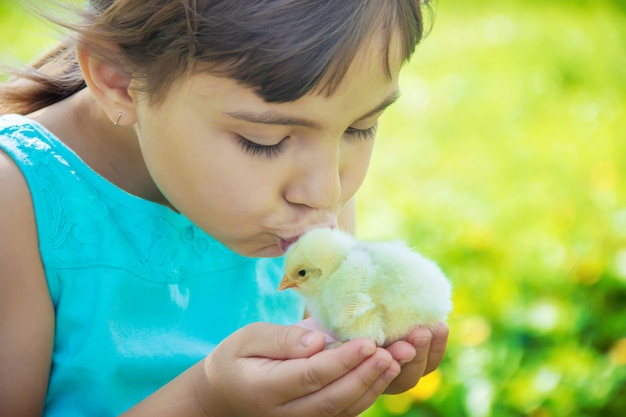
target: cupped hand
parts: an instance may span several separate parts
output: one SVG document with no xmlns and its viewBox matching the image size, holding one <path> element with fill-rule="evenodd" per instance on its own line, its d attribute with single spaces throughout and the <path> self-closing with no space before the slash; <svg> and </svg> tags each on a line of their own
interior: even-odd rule
<svg viewBox="0 0 626 417">
<path fill-rule="evenodd" d="M 421 378 L 437 368 L 445 355 L 449 333 L 449 328 L 444 322 L 440 322 L 431 329 L 423 326 L 416 327 L 402 340 L 393 343 L 386 347 L 393 359 L 401 365 L 401 373 L 393 380 L 385 391 L 386 394 L 395 394 L 403 392 L 415 386 Z M 324 334 L 326 345 L 333 345 L 337 341 L 316 319 L 310 318 L 297 323 L 296 325 L 312 331 L 318 331 Z"/>
<path fill-rule="evenodd" d="M 396 349 L 377 348 L 371 340 L 359 339 L 344 343 L 337 348 L 324 350 L 326 340 L 322 332 L 309 330 L 298 326 L 281 326 L 264 323 L 256 323 L 243 328 L 224 340 L 204 361 L 204 368 L 209 387 L 196 395 L 207 415 L 216 416 L 338 416 L 355 416 L 367 409 L 400 373 L 400 366 L 393 356 Z"/>
</svg>

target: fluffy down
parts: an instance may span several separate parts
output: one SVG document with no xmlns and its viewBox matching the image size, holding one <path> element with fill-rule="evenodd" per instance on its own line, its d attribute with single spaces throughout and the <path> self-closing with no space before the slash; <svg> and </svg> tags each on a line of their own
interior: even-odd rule
<svg viewBox="0 0 626 417">
<path fill-rule="evenodd" d="M 304 297 L 310 314 L 336 338 L 341 341 L 363 337 L 372 339 L 378 346 L 384 346 L 407 335 L 410 330 L 418 325 L 433 326 L 446 319 L 452 307 L 450 282 L 435 262 L 410 249 L 403 242 L 364 242 L 336 229 L 314 229 L 304 235 L 287 250 L 285 261 L 285 275 L 278 289 L 293 288 Z"/>
</svg>

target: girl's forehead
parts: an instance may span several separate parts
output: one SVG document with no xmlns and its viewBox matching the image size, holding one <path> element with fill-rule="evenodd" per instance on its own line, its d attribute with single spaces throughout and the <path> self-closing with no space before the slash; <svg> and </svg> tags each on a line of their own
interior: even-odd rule
<svg viewBox="0 0 626 417">
<path fill-rule="evenodd" d="M 293 101 L 277 103 L 268 102 L 256 92 L 254 88 L 244 85 L 233 78 L 217 76 L 205 72 L 192 75 L 178 90 L 174 102 L 179 101 L 184 102 L 184 106 L 188 111 L 227 122 L 257 124 L 255 125 L 300 127 L 318 130 L 336 129 L 337 125 L 346 128 L 348 124 L 360 123 L 371 124 L 390 105 L 396 100 L 399 94 L 398 89 L 397 74 L 388 77 L 378 59 L 372 68 L 365 68 L 355 65 L 350 69 L 341 86 L 330 95 L 324 95 L 313 91 Z"/>
<path fill-rule="evenodd" d="M 390 80 L 394 79 L 399 73 L 403 65 L 406 60 L 403 43 L 397 30 L 392 31 L 390 36 L 378 30 L 372 32 L 365 42 L 361 46 L 357 51 L 352 60 L 348 63 L 348 69 L 345 75 L 348 81 L 352 78 L 361 76 L 368 78 L 384 78 Z"/>
<path fill-rule="evenodd" d="M 338 59 L 320 81 L 317 87 L 312 89 L 302 97 L 317 95 L 330 98 L 352 88 L 353 84 L 360 84 L 360 89 L 364 86 L 388 85 L 397 84 L 397 79 L 405 60 L 402 37 L 395 30 L 390 36 L 378 30 L 373 30 L 353 56 L 342 59 Z M 190 73 L 188 87 L 193 91 L 201 95 L 212 96 L 218 90 L 228 89 L 232 92 L 238 90 L 242 93 L 255 93 L 260 99 L 266 100 L 255 84 L 249 85 L 224 71 L 220 70 L 214 72 L 214 67 L 200 62 L 196 62 L 194 71 Z M 344 73 L 335 89 L 330 92 L 324 90 L 324 86 L 330 81 L 326 79 L 335 76 L 334 66 L 345 65 Z M 397 90 L 397 86 L 389 88 L 393 91 Z M 284 103 L 299 101 L 295 99 Z M 269 100 L 269 104 L 276 101 Z"/>
</svg>

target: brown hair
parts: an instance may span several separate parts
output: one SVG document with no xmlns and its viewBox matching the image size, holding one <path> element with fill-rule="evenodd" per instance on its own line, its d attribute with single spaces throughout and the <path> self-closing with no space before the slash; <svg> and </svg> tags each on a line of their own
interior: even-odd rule
<svg viewBox="0 0 626 417">
<path fill-rule="evenodd" d="M 269 102 L 286 102 L 295 100 L 314 90 L 329 95 L 337 88 L 359 48 L 370 38 L 374 27 L 383 31 L 388 45 L 392 36 L 399 35 L 404 59 L 408 60 L 424 34 L 424 10 L 428 9 L 429 0 L 132 0 L 90 0 L 87 8 L 81 12 L 78 23 L 58 22 L 76 34 L 66 38 L 61 44 L 25 69 L 13 72 L 13 79 L 0 86 L 0 114 L 11 112 L 26 114 L 68 97 L 85 87 L 75 55 L 76 42 L 80 42 L 93 53 L 118 64 L 126 72 L 136 78 L 153 103 L 158 103 L 176 78 L 189 71 L 205 71 L 235 79 L 244 85 L 254 88 L 263 99 Z M 388 58 L 384 64 L 389 71 Z"/>
</svg>

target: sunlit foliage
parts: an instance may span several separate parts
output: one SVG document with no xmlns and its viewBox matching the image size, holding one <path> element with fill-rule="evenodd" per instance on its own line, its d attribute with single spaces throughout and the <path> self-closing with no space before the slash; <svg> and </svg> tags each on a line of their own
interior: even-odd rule
<svg viewBox="0 0 626 417">
<path fill-rule="evenodd" d="M 621 416 L 626 408 L 626 186 L 626 11 L 609 2 L 522 2 L 440 1 L 434 29 L 403 76 L 401 101 L 383 119 L 370 174 L 359 200 L 360 235 L 375 238 L 403 237 L 442 264 L 455 286 L 455 310 L 450 319 L 451 337 L 447 358 L 438 372 L 404 395 L 385 397 L 365 416 L 538 416 Z"/>
</svg>

